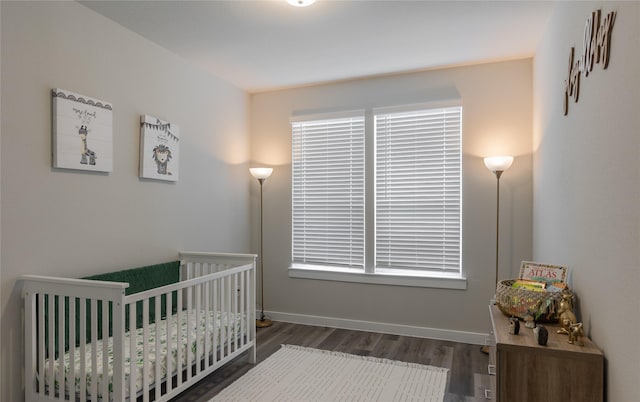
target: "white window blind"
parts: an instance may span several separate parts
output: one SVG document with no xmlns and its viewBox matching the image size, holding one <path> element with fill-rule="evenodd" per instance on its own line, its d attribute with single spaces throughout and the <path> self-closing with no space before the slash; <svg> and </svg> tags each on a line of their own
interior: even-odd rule
<svg viewBox="0 0 640 402">
<path fill-rule="evenodd" d="M 293 264 L 318 265 L 364 269 L 364 117 L 361 113 L 347 117 L 301 121 L 292 121 L 292 260 Z"/>
<path fill-rule="evenodd" d="M 461 106 L 443 108 L 378 114 L 374 115 L 376 144 L 375 177 L 375 264 L 377 270 L 415 270 L 452 273 L 460 273 L 461 181 Z"/>
</svg>

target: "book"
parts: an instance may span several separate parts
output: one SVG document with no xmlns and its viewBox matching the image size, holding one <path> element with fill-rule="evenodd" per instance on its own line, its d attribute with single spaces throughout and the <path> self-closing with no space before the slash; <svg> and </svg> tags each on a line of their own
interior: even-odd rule
<svg viewBox="0 0 640 402">
<path fill-rule="evenodd" d="M 563 282 L 554 282 L 550 284 L 549 284 L 546 289 L 549 292 L 560 292 L 566 289 L 567 289 L 567 284 Z"/>
<path fill-rule="evenodd" d="M 538 281 L 526 280 L 519 279 L 514 282 L 511 287 L 513 288 L 544 292 L 546 289 L 546 283 Z"/>
<path fill-rule="evenodd" d="M 528 261 L 522 261 L 520 270 L 519 279 L 524 280 L 543 282 L 549 285 L 557 283 L 566 284 L 567 278 L 567 267 L 565 266 L 545 264 Z M 554 286 L 558 287 L 560 286 L 554 285 Z"/>
</svg>

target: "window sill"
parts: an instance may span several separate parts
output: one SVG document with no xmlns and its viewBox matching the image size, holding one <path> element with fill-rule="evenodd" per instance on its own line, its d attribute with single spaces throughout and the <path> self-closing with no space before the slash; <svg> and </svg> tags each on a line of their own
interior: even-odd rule
<svg viewBox="0 0 640 402">
<path fill-rule="evenodd" d="M 467 282 L 466 278 L 459 276 L 410 275 L 405 273 L 405 275 L 381 273 L 374 274 L 364 273 L 359 271 L 318 269 L 306 267 L 293 266 L 289 268 L 289 277 L 294 278 L 324 280 L 384 285 L 403 286 L 448 289 L 467 290 Z"/>
</svg>

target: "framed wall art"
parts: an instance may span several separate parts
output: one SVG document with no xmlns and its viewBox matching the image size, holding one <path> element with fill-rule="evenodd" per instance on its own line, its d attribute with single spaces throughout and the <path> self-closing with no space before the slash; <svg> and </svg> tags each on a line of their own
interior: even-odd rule
<svg viewBox="0 0 640 402">
<path fill-rule="evenodd" d="M 52 129 L 52 140 L 53 167 L 57 168 L 104 172 L 113 172 L 113 143 L 112 120 L 112 107 L 110 103 L 55 87 L 52 91 L 53 124 Z"/>
<path fill-rule="evenodd" d="M 141 120 L 140 171 L 140 177 L 151 179 L 171 181 L 176 182 L 179 176 L 179 151 L 180 133 L 179 126 L 148 115 L 142 115 Z"/>
</svg>

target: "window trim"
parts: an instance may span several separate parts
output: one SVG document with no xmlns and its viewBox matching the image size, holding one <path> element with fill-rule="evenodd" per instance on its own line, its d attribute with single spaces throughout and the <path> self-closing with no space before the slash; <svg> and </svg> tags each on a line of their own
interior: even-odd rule
<svg viewBox="0 0 640 402">
<path fill-rule="evenodd" d="M 311 266 L 291 265 L 288 270 L 288 276 L 292 278 L 333 281 L 368 284 L 400 286 L 463 290 L 467 290 L 467 279 L 462 275 L 450 275 L 436 276 L 429 272 L 428 275 L 416 275 L 416 272 L 411 272 L 406 275 L 393 274 L 381 272 L 369 273 L 353 269 L 332 269 L 331 267 L 315 268 Z"/>
<path fill-rule="evenodd" d="M 364 113 L 365 145 L 365 263 L 364 270 L 339 267 L 319 266 L 290 262 L 288 269 L 289 278 L 335 281 L 354 283 L 462 290 L 467 290 L 467 279 L 463 271 L 463 260 L 462 245 L 460 251 L 460 271 L 455 273 L 449 272 L 440 273 L 431 271 L 424 272 L 409 270 L 398 272 L 390 272 L 384 269 L 376 269 L 374 265 L 375 241 L 374 225 L 375 213 L 375 204 L 372 199 L 375 195 L 375 144 L 374 122 L 376 114 L 399 112 L 424 109 L 456 107 L 463 107 L 462 98 L 454 97 L 440 100 L 389 106 L 375 106 L 364 108 L 345 109 L 340 111 L 313 113 L 293 113 L 290 122 L 295 122 L 314 119 L 328 119 L 351 115 L 355 112 Z M 463 162 L 461 158 L 461 175 Z M 460 228 L 462 236 L 462 221 Z M 463 121 L 461 121 L 461 134 Z M 460 202 L 462 204 L 462 193 Z"/>
</svg>

